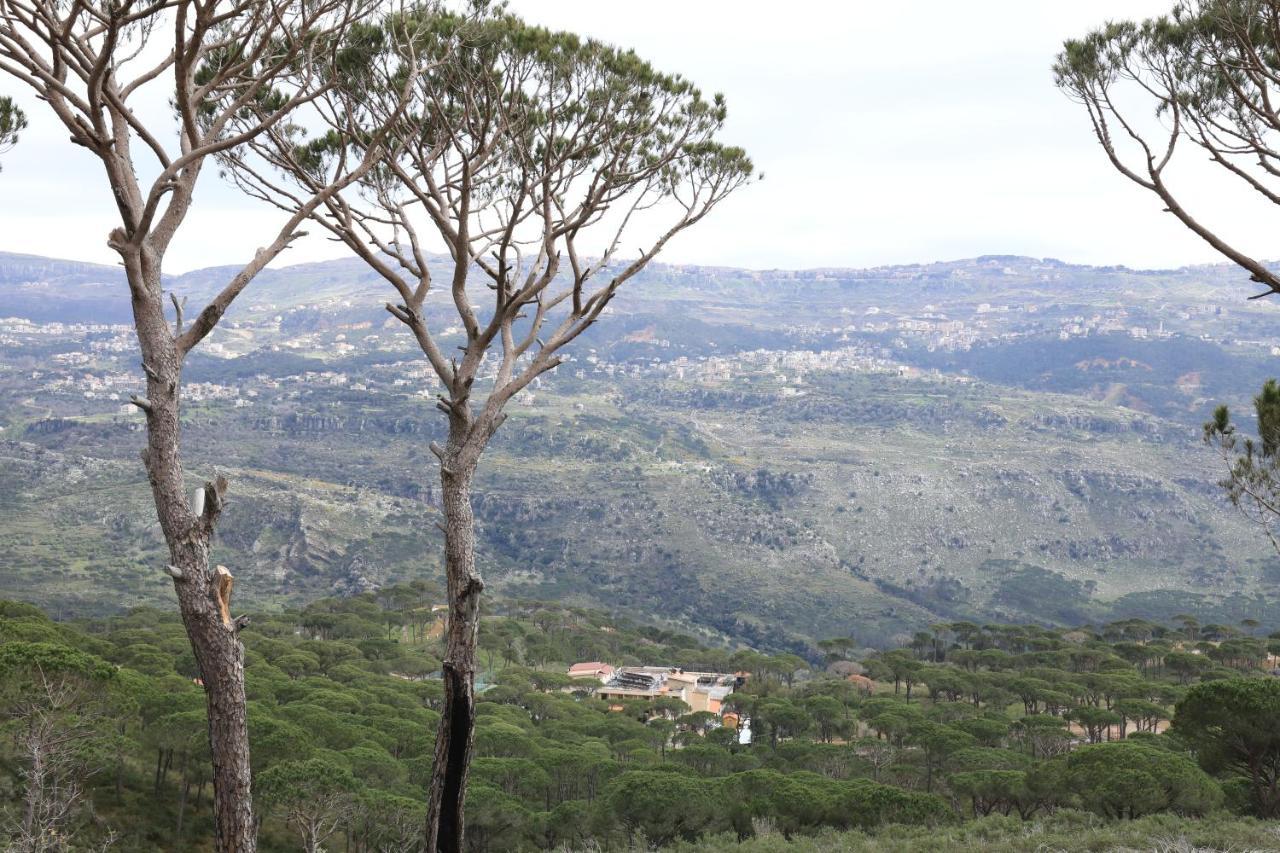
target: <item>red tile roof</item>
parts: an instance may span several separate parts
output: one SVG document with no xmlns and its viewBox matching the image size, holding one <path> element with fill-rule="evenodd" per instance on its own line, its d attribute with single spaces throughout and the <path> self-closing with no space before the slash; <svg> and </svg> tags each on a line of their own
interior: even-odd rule
<svg viewBox="0 0 1280 853">
<path fill-rule="evenodd" d="M 569 670 L 569 675 L 580 674 L 590 674 L 611 673 L 614 667 L 602 662 L 596 661 L 594 662 L 587 662 L 577 663 L 571 666 Z"/>
</svg>

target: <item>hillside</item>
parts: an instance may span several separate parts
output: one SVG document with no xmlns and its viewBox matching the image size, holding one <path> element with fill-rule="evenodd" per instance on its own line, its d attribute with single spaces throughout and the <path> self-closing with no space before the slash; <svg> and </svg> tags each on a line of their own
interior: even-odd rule
<svg viewBox="0 0 1280 853">
<path fill-rule="evenodd" d="M 1279 619 L 1280 565 L 1263 536 L 1223 503 L 1215 486 L 1222 464 L 1199 440 L 1199 426 L 1218 400 L 1240 407 L 1272 369 L 1277 304 L 1243 299 L 1250 291 L 1225 267 L 1146 272 L 991 256 L 967 261 L 872 270 L 754 271 L 657 265 L 618 301 L 569 363 L 520 399 L 486 459 L 476 501 L 484 569 L 498 595 L 562 599 L 768 647 L 805 649 L 816 638 L 849 634 L 876 646 L 941 618 L 1024 620 L 1069 623 L 1129 615 L 1165 618 L 1189 610 L 1208 620 Z M 215 558 L 237 572 L 238 594 L 255 607 L 279 606 L 438 574 L 434 460 L 425 446 L 442 428 L 424 373 L 398 329 L 384 321 L 382 294 L 356 264 L 338 262 L 276 269 L 258 283 L 187 372 L 188 454 L 196 477 L 220 470 L 232 479 L 232 498 Z M 139 420 L 123 400 L 138 387 L 124 292 L 111 268 L 0 255 L 0 318 L 0 348 L 0 509 L 0 588 L 70 616 L 170 600 L 148 497 L 137 460 Z M 217 271 L 199 271 L 171 281 L 194 300 L 217 285 Z"/>
<path fill-rule="evenodd" d="M 1274 702 L 1280 685 L 1264 674 L 1279 644 L 1221 626 L 1164 626 L 1133 620 L 1090 629 L 1055 630 L 1013 625 L 940 624 L 909 647 L 871 655 L 830 653 L 828 666 L 737 648 L 703 645 L 694 637 L 545 602 L 506 602 L 483 619 L 475 759 L 467 801 L 469 849 L 482 853 L 546 850 L 679 850 L 1018 851 L 1031 839 L 1063 851 L 1155 849 L 1273 850 L 1277 827 L 1265 784 L 1212 763 L 1194 714 L 1221 691 L 1261 691 Z M 55 623 L 34 607 L 0 599 L 0 768 L 8 781 L 0 816 L 6 826 L 51 830 L 68 849 L 207 851 L 212 831 L 204 704 L 182 624 L 171 611 L 143 608 L 112 618 Z M 243 631 L 259 844 L 264 853 L 301 849 L 417 850 L 442 695 L 435 588 L 416 583 L 259 615 Z M 665 673 L 671 684 L 708 671 L 725 674 L 721 707 L 695 710 L 687 690 L 640 698 L 603 698 L 607 684 L 566 674 L 575 661 L 608 662 L 624 671 Z M 1252 707 L 1251 731 L 1274 731 L 1276 712 Z M 1266 760 L 1274 761 L 1275 740 L 1263 738 Z"/>
</svg>

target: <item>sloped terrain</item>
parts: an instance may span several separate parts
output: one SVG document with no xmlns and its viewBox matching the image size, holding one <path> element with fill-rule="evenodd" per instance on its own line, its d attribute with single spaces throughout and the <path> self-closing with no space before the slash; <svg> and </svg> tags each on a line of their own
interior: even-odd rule
<svg viewBox="0 0 1280 853">
<path fill-rule="evenodd" d="M 1215 485 L 1223 464 L 1199 441 L 1199 425 L 1217 400 L 1240 406 L 1271 369 L 1275 307 L 1226 301 L 1234 284 L 1223 268 L 1151 274 L 999 258 L 895 270 L 774 273 L 659 267 L 575 351 L 575 359 L 512 405 L 512 416 L 486 456 L 476 498 L 483 564 L 496 593 L 594 604 L 777 647 L 848 632 L 873 645 L 942 617 L 1077 622 L 1114 615 L 1169 616 L 1186 609 L 1212 619 L 1280 618 L 1274 599 L 1280 568 L 1264 536 L 1224 504 Z M 377 314 L 379 292 L 345 262 L 274 271 L 187 372 L 188 452 L 193 477 L 226 472 L 233 488 L 216 555 L 237 573 L 239 594 L 267 606 L 438 574 L 434 460 L 426 444 L 442 430 L 429 381 L 400 333 Z M 0 323 L 0 589 L 68 613 L 95 612 L 168 599 L 161 549 L 137 455 L 140 421 L 121 400 L 136 387 L 129 329 L 117 323 L 45 322 L 13 293 L 116 294 L 109 270 L 0 256 L 0 307 L 28 319 Z M 217 270 L 174 281 L 195 294 L 216 286 Z"/>
</svg>

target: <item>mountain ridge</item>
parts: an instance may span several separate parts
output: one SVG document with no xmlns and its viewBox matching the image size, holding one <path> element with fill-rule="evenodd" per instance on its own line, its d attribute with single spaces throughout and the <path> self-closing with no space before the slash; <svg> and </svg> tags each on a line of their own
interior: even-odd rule
<svg viewBox="0 0 1280 853">
<path fill-rule="evenodd" d="M 1207 272 L 1228 273 L 1239 269 L 1230 263 L 1189 264 L 1177 267 L 1131 267 L 1122 264 L 1106 265 L 1079 263 L 1048 257 L 993 253 L 968 257 L 868 266 L 750 267 L 716 264 L 652 262 L 645 270 L 650 274 L 673 270 L 681 270 L 800 276 L 816 274 L 839 274 L 866 277 L 880 274 L 931 268 L 961 268 L 998 263 L 1011 263 L 1039 265 L 1070 271 L 1112 272 L 1139 275 L 1201 275 Z M 0 284 L 6 267 L 23 263 L 40 263 L 61 265 L 85 271 L 92 270 L 109 271 L 123 280 L 123 272 L 116 266 L 104 263 L 0 250 Z M 347 269 L 367 271 L 363 261 L 355 256 L 268 266 L 258 275 L 269 277 L 313 271 Z M 240 266 L 229 264 L 197 268 L 179 273 L 164 273 L 164 280 L 174 282 L 206 278 L 218 271 L 239 272 Z M 443 262 L 449 257 L 441 253 L 428 253 L 430 259 Z"/>
<path fill-rule="evenodd" d="M 1032 255 L 1013 255 L 994 252 L 987 254 L 895 264 L 876 264 L 868 266 L 836 265 L 812 266 L 735 266 L 728 264 L 669 263 L 655 260 L 648 269 L 680 268 L 714 270 L 732 270 L 749 273 L 806 273 L 825 272 L 864 273 L 935 266 L 1006 262 L 1042 264 L 1077 270 L 1115 270 L 1119 272 L 1145 274 L 1195 273 L 1204 270 L 1227 270 L 1236 268 L 1234 264 L 1221 263 L 1187 264 L 1179 266 L 1130 266 L 1123 264 L 1085 264 L 1053 257 L 1039 257 Z M 4 250 L 0 250 L 0 264 L 22 260 L 71 265 L 118 272 L 118 266 L 101 262 Z M 277 273 L 317 266 L 341 265 L 364 266 L 364 262 L 356 257 L 337 257 L 337 259 L 299 261 L 295 264 L 270 265 L 263 271 Z M 165 279 L 180 279 L 221 269 L 240 269 L 232 263 L 200 267 L 181 273 L 165 273 Z M 430 259 L 447 259 L 448 255 L 429 252 Z"/>
</svg>

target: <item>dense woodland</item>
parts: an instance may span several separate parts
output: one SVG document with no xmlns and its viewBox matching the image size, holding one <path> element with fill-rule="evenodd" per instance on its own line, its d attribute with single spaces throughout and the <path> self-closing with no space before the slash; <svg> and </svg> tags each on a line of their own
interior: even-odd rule
<svg viewBox="0 0 1280 853">
<path fill-rule="evenodd" d="M 1280 813 L 1280 684 L 1271 674 L 1280 640 L 1261 637 L 1259 625 L 1200 625 L 1188 617 L 1169 627 L 1136 620 L 1070 630 L 1024 625 L 943 624 L 918 634 L 908 647 L 876 653 L 833 638 L 804 657 L 702 646 L 689 636 L 558 604 L 495 602 L 481 632 L 482 688 L 466 842 L 475 851 L 625 849 L 636 843 L 765 851 L 785 842 L 803 849 L 918 849 L 928 843 L 1012 850 L 1029 833 L 1103 848 L 1129 837 L 1205 838 L 1257 847 L 1280 842 L 1263 818 Z M 57 624 L 29 604 L 0 604 L 3 820 L 18 850 L 178 850 L 207 848 L 212 830 L 205 711 L 192 654 L 177 615 L 146 608 L 104 620 Z M 299 611 L 257 615 L 245 630 L 255 786 L 263 850 L 418 851 L 440 701 L 438 589 L 421 582 L 352 598 L 319 600 Z M 565 675 L 567 665 L 580 659 L 742 672 L 748 681 L 727 703 L 753 730 L 750 744 L 717 717 L 670 698 L 611 709 Z"/>
</svg>

